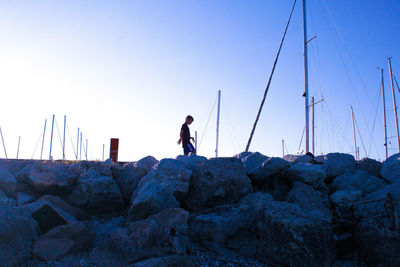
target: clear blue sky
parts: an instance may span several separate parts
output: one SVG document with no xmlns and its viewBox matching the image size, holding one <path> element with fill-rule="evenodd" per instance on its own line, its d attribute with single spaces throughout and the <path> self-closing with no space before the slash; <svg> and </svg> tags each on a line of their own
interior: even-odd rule
<svg viewBox="0 0 400 267">
<path fill-rule="evenodd" d="M 191 126 L 192 136 L 197 129 L 200 140 L 203 135 L 218 90 L 222 90 L 220 145 L 220 155 L 229 156 L 244 150 L 262 97 L 293 1 L 68 1 L 0 1 L 0 86 L 1 90 L 0 121 L 9 158 L 16 157 L 18 137 L 21 136 L 20 158 L 39 158 L 44 121 L 48 119 L 43 157 L 48 158 L 49 152 L 51 116 L 55 113 L 61 136 L 63 129 L 63 116 L 67 115 L 68 128 L 66 150 L 67 158 L 73 159 L 78 126 L 83 130 L 83 140 L 89 139 L 89 159 L 101 159 L 102 145 L 106 143 L 106 158 L 110 137 L 120 138 L 120 160 L 133 161 L 150 154 L 158 158 L 174 157 L 182 152 L 177 143 L 180 127 L 186 115 L 191 114 L 196 119 Z M 397 145 L 387 59 L 392 56 L 392 69 L 400 82 L 400 2 L 394 0 L 380 1 L 308 0 L 309 37 L 318 36 L 310 44 L 310 94 L 326 101 L 316 106 L 316 154 L 334 152 L 353 152 L 353 143 L 350 106 L 353 106 L 360 132 L 356 136 L 362 158 L 366 155 L 378 159 L 384 159 L 383 121 L 379 66 L 385 69 L 385 80 L 390 154 L 396 153 Z M 304 126 L 302 27 L 301 0 L 296 8 L 251 149 L 270 156 L 281 156 L 284 138 L 288 152 L 297 152 Z M 198 153 L 210 157 L 214 156 L 216 114 L 215 109 Z M 55 128 L 53 143 L 53 155 L 55 159 L 62 158 L 60 139 Z M 0 146 L 0 157 L 6 156 Z M 397 90 L 397 104 L 400 98 Z"/>
</svg>

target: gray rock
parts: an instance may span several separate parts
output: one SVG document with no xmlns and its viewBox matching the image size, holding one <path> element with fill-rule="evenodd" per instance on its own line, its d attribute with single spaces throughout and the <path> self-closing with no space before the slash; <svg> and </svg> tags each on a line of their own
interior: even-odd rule
<svg viewBox="0 0 400 267">
<path fill-rule="evenodd" d="M 286 155 L 282 158 L 285 160 L 292 163 L 292 164 L 305 163 L 311 163 L 313 159 L 311 156 L 305 155 L 293 155 L 287 154 L 289 155 Z"/>
<path fill-rule="evenodd" d="M 362 161 L 357 162 L 356 165 L 356 169 L 362 170 L 367 172 L 371 174 L 372 175 L 379 177 L 380 176 L 380 172 L 383 164 L 380 162 L 373 159 L 368 158 L 364 158 L 360 160 Z"/>
<path fill-rule="evenodd" d="M 281 158 L 277 157 L 272 157 L 268 159 L 262 164 L 261 172 L 263 177 L 269 177 L 275 175 L 279 173 L 283 173 L 285 171 L 290 167 L 290 163 L 287 161 Z"/>
<path fill-rule="evenodd" d="M 262 165 L 269 157 L 266 156 L 258 152 L 255 152 L 242 159 L 243 164 L 247 174 L 250 176 L 256 176 L 261 174 L 261 171 Z"/>
<path fill-rule="evenodd" d="M 154 258 L 149 259 L 129 265 L 128 267 L 160 267 L 171 266 L 188 267 L 193 266 L 194 261 L 193 261 L 192 257 L 188 256 L 176 255 L 172 255 L 170 256 L 169 256 Z"/>
<path fill-rule="evenodd" d="M 385 179 L 390 183 L 394 183 L 400 181 L 400 153 L 393 155 L 384 161 L 380 172 L 381 176 Z"/>
<path fill-rule="evenodd" d="M 30 185 L 33 189 L 39 193 L 43 194 L 64 195 L 72 191 L 75 182 L 77 178 L 77 176 L 65 166 L 60 164 L 59 165 L 49 164 L 34 163 L 27 166 L 22 170 L 18 173 L 16 177 L 18 181 Z"/>
<path fill-rule="evenodd" d="M 75 218 L 79 220 L 85 220 L 89 218 L 89 214 L 87 213 L 83 210 L 79 208 L 72 206 L 62 199 L 60 197 L 51 195 L 43 195 L 43 196 L 39 198 L 37 202 L 45 202 L 50 203 L 54 206 L 73 216 Z"/>
<path fill-rule="evenodd" d="M 118 186 L 115 181 L 111 178 L 106 176 L 101 176 L 97 173 L 93 171 L 89 171 L 89 172 L 83 175 L 78 179 L 77 184 L 69 196 L 68 194 L 67 200 L 71 205 L 85 209 L 88 213 L 99 213 L 103 212 L 120 210 L 124 208 L 122 197 Z"/>
<path fill-rule="evenodd" d="M 242 160 L 246 157 L 252 154 L 252 152 L 248 152 L 244 151 L 245 152 L 242 152 L 233 156 L 234 158 L 238 158 L 238 159 Z"/>
<path fill-rule="evenodd" d="M 159 212 L 164 209 L 179 207 L 180 206 L 174 196 L 173 196 L 160 185 L 157 183 L 149 182 L 146 183 L 138 189 L 135 195 L 132 199 L 132 204 L 129 210 L 128 216 L 129 220 L 134 221 L 145 218 L 151 215 Z"/>
<path fill-rule="evenodd" d="M 93 236 L 94 241 L 93 239 L 94 246 L 98 245 L 99 243 L 104 241 L 106 239 L 115 231 L 123 226 L 125 220 L 123 216 L 119 217 L 116 217 L 109 219 L 105 221 L 95 221 L 90 230 Z"/>
<path fill-rule="evenodd" d="M 134 166 L 146 170 L 146 172 L 149 172 L 153 167 L 159 163 L 159 161 L 153 157 L 152 156 L 148 156 L 134 163 Z"/>
<path fill-rule="evenodd" d="M 27 160 L 25 161 L 21 160 L 5 159 L 0 159 L 0 169 L 9 171 L 10 172 L 15 176 L 17 173 L 23 169 L 28 165 L 33 163 L 34 161 Z"/>
<path fill-rule="evenodd" d="M 132 196 L 132 194 L 136 189 L 138 185 L 140 180 L 148 173 L 147 169 L 140 167 L 136 167 L 133 162 L 128 164 L 124 165 L 119 174 L 118 175 L 114 175 L 114 179 L 117 183 L 120 189 L 122 195 L 125 201 L 130 200 Z M 113 173 L 115 173 L 115 169 L 114 168 Z"/>
<path fill-rule="evenodd" d="M 0 190 L 0 206 L 15 207 L 16 205 L 16 200 L 13 199 L 8 197 L 4 192 Z"/>
<path fill-rule="evenodd" d="M 241 161 L 235 158 L 213 158 L 204 163 L 193 172 L 188 195 L 183 204 L 190 210 L 199 210 L 236 202 L 245 195 L 250 194 L 253 190 L 250 180 L 248 177 Z"/>
<path fill-rule="evenodd" d="M 293 165 L 288 169 L 287 173 L 290 179 L 294 181 L 299 181 L 312 185 L 317 184 L 324 180 L 326 176 L 326 173 L 324 169 L 321 165 L 316 165 L 309 163 L 300 163 Z"/>
<path fill-rule="evenodd" d="M 364 171 L 360 170 L 356 170 L 351 172 L 347 172 L 335 178 L 329 187 L 332 192 L 339 190 L 345 190 L 350 187 L 352 187 L 362 191 L 365 195 L 381 189 L 386 186 L 386 182 L 383 180 Z"/>
<path fill-rule="evenodd" d="M 5 169 L 0 169 L 0 190 L 4 191 L 7 195 L 11 195 L 15 190 L 17 182 L 13 174 L 7 170 Z"/>
<path fill-rule="evenodd" d="M 178 201 L 182 201 L 186 197 L 188 193 L 190 180 L 192 175 L 192 170 L 186 168 L 184 164 L 178 160 L 170 159 L 163 159 L 144 177 L 140 181 L 138 185 L 137 191 L 143 192 L 143 188 L 146 184 L 150 183 L 154 183 L 158 184 L 166 191 L 175 197 Z M 135 192 L 132 198 L 136 197 L 137 193 Z"/>
<path fill-rule="evenodd" d="M 181 162 L 185 165 L 185 167 L 191 170 L 193 170 L 199 166 L 201 164 L 207 161 L 207 158 L 202 156 L 199 156 L 195 154 L 190 154 L 190 156 L 180 155 L 176 157 L 176 161 L 177 160 Z"/>
<path fill-rule="evenodd" d="M 363 192 L 357 188 L 349 187 L 343 190 L 339 190 L 332 194 L 331 193 L 330 199 L 334 206 L 347 208 L 351 208 L 357 201 L 361 199 Z"/>
<path fill-rule="evenodd" d="M 18 192 L 16 198 L 17 204 L 18 206 L 21 205 L 25 204 L 30 203 L 36 200 L 35 197 L 32 196 L 28 194 L 20 192 Z"/>
<path fill-rule="evenodd" d="M 312 186 L 305 184 L 301 182 L 295 182 L 293 185 L 293 188 L 289 193 L 286 199 L 287 202 L 291 203 L 296 204 L 301 208 L 309 212 L 318 213 L 322 216 L 326 216 L 326 219 L 329 220 L 333 217 L 330 211 L 324 204 L 323 199 L 320 192 L 316 191 Z"/>
<path fill-rule="evenodd" d="M 77 219 L 73 216 L 60 208 L 54 205 L 50 202 L 45 200 L 38 200 L 32 203 L 19 206 L 21 208 L 27 211 L 30 216 L 37 222 L 39 234 L 43 234 L 56 227 L 60 225 L 71 224 L 77 222 Z"/>
<path fill-rule="evenodd" d="M 324 156 L 323 168 L 324 167 L 325 168 L 327 175 L 327 177 L 333 177 L 341 175 L 348 171 L 353 171 L 356 165 L 355 161 L 354 156 L 348 154 L 338 153 L 330 153 Z"/>
<path fill-rule="evenodd" d="M 23 263 L 31 257 L 31 251 L 33 243 L 37 239 L 36 224 L 30 215 L 23 209 L 18 208 L 0 207 L 0 257 L 2 261 L 1 265 L 5 267 L 12 267 Z"/>
<path fill-rule="evenodd" d="M 34 244 L 33 249 L 33 253 L 40 258 L 47 261 L 55 260 L 60 257 L 72 253 L 76 253 L 82 250 L 87 248 L 93 237 L 89 231 L 87 226 L 83 223 L 73 223 L 75 224 L 63 225 L 59 226 L 52 229 L 46 233 L 41 236 Z"/>
<path fill-rule="evenodd" d="M 334 247 L 333 236 L 330 221 L 322 217 L 301 209 L 296 205 L 288 203 L 271 201 L 270 197 L 258 193 L 248 195 L 234 206 L 221 206 L 194 214 L 189 219 L 189 231 L 191 240 L 198 242 L 204 246 L 209 246 L 213 243 L 217 243 L 227 248 L 237 251 L 242 255 L 258 258 L 273 262 L 279 265 L 308 266 L 329 266 L 334 258 Z"/>
<path fill-rule="evenodd" d="M 73 172 L 76 176 L 77 177 L 79 177 L 85 174 L 90 171 L 99 175 L 97 176 L 103 176 L 112 177 L 113 172 L 112 171 L 112 167 L 113 169 L 114 165 L 111 159 L 109 159 L 105 161 L 81 161 L 70 166 L 69 165 L 69 170 Z"/>
</svg>

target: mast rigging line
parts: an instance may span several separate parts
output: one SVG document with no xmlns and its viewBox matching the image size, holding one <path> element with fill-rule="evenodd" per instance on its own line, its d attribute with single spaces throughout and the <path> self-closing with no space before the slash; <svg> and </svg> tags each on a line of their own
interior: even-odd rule
<svg viewBox="0 0 400 267">
<path fill-rule="evenodd" d="M 213 111 L 215 107 L 218 97 L 218 95 L 215 99 L 214 103 L 209 116 L 204 130 L 202 136 L 200 140 L 200 142 L 198 146 L 198 150 L 199 150 L 201 145 L 206 131 L 210 120 L 213 113 Z"/>
<path fill-rule="evenodd" d="M 272 71 L 269 78 L 268 83 L 266 87 L 262 101 L 255 121 L 248 141 L 245 151 L 248 152 L 258 121 L 269 89 L 272 79 L 279 56 L 284 42 L 289 25 L 294 11 L 297 0 L 294 0 L 294 1 L 289 18 L 282 38 L 279 49 L 274 62 L 273 66 Z"/>
</svg>

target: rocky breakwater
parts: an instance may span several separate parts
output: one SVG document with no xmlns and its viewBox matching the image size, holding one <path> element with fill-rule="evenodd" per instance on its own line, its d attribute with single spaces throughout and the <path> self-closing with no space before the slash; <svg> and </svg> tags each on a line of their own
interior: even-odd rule
<svg viewBox="0 0 400 267">
<path fill-rule="evenodd" d="M 1 266 L 234 266 L 385 266 L 400 266 L 400 153 L 382 163 L 368 158 L 357 162 L 352 155 L 334 153 L 314 158 L 307 156 L 268 157 L 259 153 L 244 152 L 231 158 L 208 158 L 196 156 L 157 160 L 151 156 L 123 165 L 107 162 L 48 162 L 0 160 L 0 250 Z"/>
</svg>

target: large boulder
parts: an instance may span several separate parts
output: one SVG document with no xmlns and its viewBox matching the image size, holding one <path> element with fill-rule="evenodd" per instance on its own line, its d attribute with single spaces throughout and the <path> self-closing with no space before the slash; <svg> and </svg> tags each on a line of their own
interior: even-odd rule
<svg viewBox="0 0 400 267">
<path fill-rule="evenodd" d="M 132 199 L 132 204 L 129 210 L 128 217 L 129 220 L 134 221 L 145 218 L 153 214 L 155 214 L 165 209 L 180 207 L 179 203 L 172 194 L 171 194 L 160 185 L 155 182 L 149 182 L 144 184 L 139 188 L 135 194 Z"/>
<path fill-rule="evenodd" d="M 27 160 L 22 160 L 4 159 L 0 159 L 0 169 L 9 171 L 10 172 L 14 175 L 15 175 L 20 171 L 26 167 L 28 165 L 33 163 L 35 161 Z"/>
<path fill-rule="evenodd" d="M 77 183 L 73 191 L 67 196 L 67 200 L 71 205 L 82 208 L 91 213 L 97 213 L 120 210 L 124 208 L 122 197 L 118 186 L 114 180 L 107 176 L 101 176 L 96 172 L 90 171 L 78 178 Z"/>
<path fill-rule="evenodd" d="M 199 156 L 195 154 L 190 154 L 190 156 L 182 155 L 177 156 L 176 159 L 184 164 L 186 168 L 193 170 L 197 168 L 198 166 L 208 160 L 206 159 L 208 158 L 201 156 Z"/>
<path fill-rule="evenodd" d="M 383 188 L 387 185 L 385 181 L 364 171 L 360 170 L 355 170 L 350 172 L 347 172 L 335 178 L 329 187 L 332 192 L 340 190 L 345 190 L 350 187 L 352 187 L 362 191 L 365 195 L 376 191 Z"/>
<path fill-rule="evenodd" d="M 287 170 L 287 172 L 288 178 L 294 181 L 300 181 L 307 184 L 314 185 L 322 182 L 326 177 L 326 173 L 324 169 L 321 165 L 316 165 L 309 163 L 300 163 L 293 165 Z"/>
<path fill-rule="evenodd" d="M 127 267 L 158 267 L 171 266 L 188 267 L 193 266 L 193 261 L 192 257 L 188 256 L 178 255 L 173 255 L 169 256 L 166 256 L 162 257 L 152 258 L 132 264 Z"/>
<path fill-rule="evenodd" d="M 254 152 L 243 151 L 245 152 L 242 152 L 233 156 L 234 158 L 238 158 L 238 159 L 242 160 L 253 153 Z"/>
<path fill-rule="evenodd" d="M 311 156 L 307 155 L 292 155 L 288 154 L 283 157 L 284 161 L 285 160 L 292 163 L 292 164 L 305 163 L 312 163 L 313 159 Z"/>
<path fill-rule="evenodd" d="M 328 178 L 338 176 L 348 171 L 352 171 L 356 166 L 356 162 L 355 161 L 354 156 L 350 155 L 351 154 L 335 153 L 330 153 L 324 156 L 323 167 L 325 168 L 327 175 Z"/>
<path fill-rule="evenodd" d="M 330 195 L 330 200 L 335 207 L 340 207 L 344 208 L 349 209 L 354 206 L 358 200 L 360 200 L 363 194 L 363 192 L 357 188 L 349 187 L 343 190 L 339 190 Z"/>
<path fill-rule="evenodd" d="M 325 216 L 327 220 L 331 219 L 332 215 L 329 209 L 325 205 L 322 197 L 321 192 L 314 190 L 313 186 L 307 185 L 301 182 L 296 182 L 293 184 L 293 188 L 288 194 L 286 200 L 287 202 L 296 204 L 304 210 L 317 214 L 321 216 Z"/>
<path fill-rule="evenodd" d="M 4 207 L 0 206 L 0 251 L 1 265 L 5 267 L 10 267 L 17 266 L 27 260 L 31 257 L 32 246 L 37 237 L 36 227 L 37 225 L 30 215 L 24 209 Z"/>
<path fill-rule="evenodd" d="M 105 161 L 82 161 L 72 164 L 69 168 L 70 171 L 74 172 L 77 177 L 81 176 L 90 171 L 94 172 L 101 176 L 105 176 L 112 177 L 113 172 L 112 169 L 114 165 L 111 159 L 109 159 Z"/>
<path fill-rule="evenodd" d="M 119 187 L 124 200 L 127 201 L 128 199 L 129 201 L 132 196 L 132 194 L 136 189 L 140 180 L 148 173 L 147 169 L 141 167 L 137 167 L 132 163 L 128 163 L 121 168 L 118 175 L 114 175 L 114 179 L 117 183 Z M 115 173 L 115 167 L 112 172 Z"/>
<path fill-rule="evenodd" d="M 330 266 L 334 257 L 334 244 L 330 220 L 306 211 L 291 203 L 271 201 L 270 195 L 263 193 L 254 193 L 245 197 L 234 206 L 221 206 L 194 214 L 189 218 L 189 231 L 191 240 L 198 242 L 204 246 L 214 246 L 214 242 L 227 249 L 237 251 L 242 255 L 263 259 L 284 266 Z"/>
<path fill-rule="evenodd" d="M 76 253 L 84 249 L 86 249 L 93 237 L 92 236 L 85 223 L 73 223 L 75 224 L 63 225 L 59 226 L 52 229 L 38 238 L 34 244 L 33 249 L 34 256 L 35 255 L 41 259 L 48 261 L 55 260 L 60 257 L 72 253 Z"/>
<path fill-rule="evenodd" d="M 195 170 L 192 176 L 188 195 L 183 204 L 190 210 L 199 210 L 214 207 L 220 205 L 234 203 L 244 196 L 247 195 L 253 191 L 250 179 L 248 177 L 241 161 L 235 158 L 213 158 L 204 163 Z"/>
<path fill-rule="evenodd" d="M 383 165 L 382 162 L 377 161 L 373 159 L 368 158 L 364 158 L 357 162 L 356 169 L 362 170 L 367 172 L 371 174 L 372 175 L 379 177 L 382 166 Z"/>
<path fill-rule="evenodd" d="M 272 157 L 268 159 L 262 164 L 261 172 L 263 177 L 270 177 L 279 173 L 283 173 L 284 172 L 290 167 L 290 163 L 287 161 L 281 158 L 277 157 Z"/>
<path fill-rule="evenodd" d="M 17 204 L 18 206 L 21 205 L 25 204 L 30 203 L 36 200 L 35 197 L 32 196 L 28 194 L 20 192 L 17 192 L 16 197 Z"/>
<path fill-rule="evenodd" d="M 261 175 L 261 171 L 262 165 L 269 157 L 262 154 L 258 152 L 256 152 L 249 155 L 242 159 L 243 164 L 247 174 L 250 176 L 257 176 Z"/>
<path fill-rule="evenodd" d="M 5 169 L 0 169 L 0 190 L 4 191 L 6 194 L 11 195 L 15 190 L 17 182 L 13 174 L 9 171 Z"/>
<path fill-rule="evenodd" d="M 159 161 L 155 158 L 151 156 L 146 156 L 148 157 L 145 157 L 136 162 L 134 162 L 134 166 L 138 168 L 144 169 L 147 172 L 149 172 Z"/>
<path fill-rule="evenodd" d="M 384 161 L 380 172 L 381 176 L 385 179 L 390 183 L 394 183 L 400 181 L 400 153 L 393 155 Z"/>
<path fill-rule="evenodd" d="M 2 206 L 15 207 L 17 203 L 16 204 L 16 200 L 13 199 L 8 197 L 4 192 L 0 190 L 0 206 Z"/>
<path fill-rule="evenodd" d="M 192 174 L 192 170 L 188 169 L 183 163 L 177 160 L 171 159 L 162 159 L 146 176 L 141 179 L 138 185 L 137 191 L 143 192 L 142 187 L 149 183 L 156 183 L 160 185 L 163 189 L 173 195 L 178 201 L 182 201 L 186 197 L 188 193 L 190 181 Z M 138 194 L 135 192 L 133 198 Z"/>
<path fill-rule="evenodd" d="M 48 164 L 34 163 L 27 166 L 22 170 L 18 173 L 16 177 L 19 182 L 25 183 L 29 185 L 37 192 L 43 194 L 64 195 L 72 191 L 74 187 L 75 182 L 77 178 L 76 174 L 67 167 L 61 164 L 53 165 L 55 164 Z"/>
</svg>

